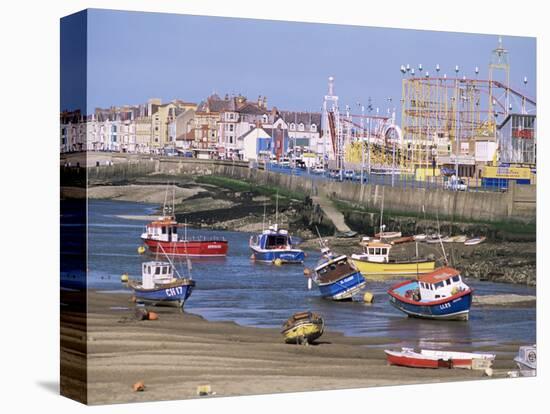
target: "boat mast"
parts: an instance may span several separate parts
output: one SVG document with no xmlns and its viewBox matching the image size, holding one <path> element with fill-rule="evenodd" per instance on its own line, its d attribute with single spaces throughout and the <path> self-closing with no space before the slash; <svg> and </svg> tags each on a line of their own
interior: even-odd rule
<svg viewBox="0 0 550 414">
<path fill-rule="evenodd" d="M 444 257 L 445 263 L 447 266 L 449 265 L 446 254 L 441 237 L 439 220 L 438 216 L 438 212 L 436 210 L 436 213 L 438 232 L 439 241 L 441 246 Z"/>
<path fill-rule="evenodd" d="M 382 233 L 383 219 L 384 201 L 384 188 L 382 185 L 382 200 L 381 205 L 380 222 L 380 227 L 379 231 L 380 235 L 380 238 L 382 238 Z"/>
<path fill-rule="evenodd" d="M 277 189 L 276 196 L 276 216 L 275 225 L 278 225 L 278 191 Z"/>
</svg>

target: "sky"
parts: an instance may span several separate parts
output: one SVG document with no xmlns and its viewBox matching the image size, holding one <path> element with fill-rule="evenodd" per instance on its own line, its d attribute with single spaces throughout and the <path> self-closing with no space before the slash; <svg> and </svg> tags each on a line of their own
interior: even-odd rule
<svg viewBox="0 0 550 414">
<path fill-rule="evenodd" d="M 475 77 L 474 68 L 479 67 L 479 79 L 487 79 L 491 51 L 498 45 L 498 34 L 488 35 L 289 22 L 90 9 L 87 14 L 87 113 L 92 112 L 95 107 L 144 103 L 151 97 L 161 98 L 164 103 L 176 98 L 198 103 L 214 92 L 220 95 L 240 93 L 255 101 L 259 95 L 267 96 L 268 105 L 287 110 L 320 111 L 329 76 L 335 77 L 335 94 L 340 97 L 341 110 L 347 105 L 356 109 L 359 102 L 366 106 L 370 96 L 372 105 L 384 113 L 390 105 L 400 111 L 401 85 L 401 65 L 410 64 L 416 71 L 419 63 L 433 75 L 437 63 L 441 68 L 440 74 L 454 75 L 455 64 L 460 66 L 459 76 Z M 536 38 L 507 36 L 503 33 L 503 45 L 509 52 L 511 86 L 535 100 L 536 82 Z M 62 110 L 74 105 L 68 92 L 64 94 L 62 87 Z M 73 35 L 67 28 L 65 36 Z M 62 47 L 62 77 L 64 56 Z M 527 85 L 522 82 L 526 75 Z"/>
</svg>

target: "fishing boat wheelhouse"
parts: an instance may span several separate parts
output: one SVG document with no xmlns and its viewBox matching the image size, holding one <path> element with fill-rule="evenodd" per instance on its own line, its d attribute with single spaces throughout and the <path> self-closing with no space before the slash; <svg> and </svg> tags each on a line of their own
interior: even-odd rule
<svg viewBox="0 0 550 414">
<path fill-rule="evenodd" d="M 363 243 L 364 251 L 362 254 L 352 254 L 351 259 L 364 276 L 386 276 L 421 274 L 433 271 L 435 267 L 435 261 L 424 258 L 414 258 L 407 260 L 397 260 L 389 258 L 392 245 L 387 243 L 382 243 L 378 241 Z"/>
<path fill-rule="evenodd" d="M 225 239 L 216 237 L 210 239 L 205 237 L 189 239 L 187 235 L 186 227 L 182 224 L 178 224 L 174 217 L 169 215 L 165 215 L 154 221 L 147 224 L 145 231 L 140 237 L 152 253 L 157 253 L 161 252 L 161 247 L 166 254 L 176 256 L 204 256 L 208 257 L 217 256 L 227 256 L 228 243 Z M 185 227 L 185 233 L 183 238 L 179 238 L 178 229 L 182 227 Z"/>
<path fill-rule="evenodd" d="M 259 235 L 251 237 L 249 245 L 253 253 L 254 260 L 262 262 L 273 262 L 278 259 L 285 263 L 303 263 L 305 255 L 302 250 L 294 247 L 292 239 L 287 230 L 281 229 L 275 224 L 266 229 Z"/>
<path fill-rule="evenodd" d="M 360 271 L 355 266 L 345 255 L 336 256 L 325 246 L 322 250 L 323 258 L 315 269 L 312 279 L 319 289 L 321 293 L 322 297 L 334 300 L 351 300 L 353 295 L 359 292 L 365 286 L 366 282 Z"/>
<path fill-rule="evenodd" d="M 465 284 L 458 270 L 448 267 L 443 267 L 425 275 L 420 276 L 417 280 L 411 280 L 400 283 L 389 289 L 390 303 L 396 308 L 410 316 L 423 318 L 455 320 L 468 320 L 473 290 Z"/>
</svg>

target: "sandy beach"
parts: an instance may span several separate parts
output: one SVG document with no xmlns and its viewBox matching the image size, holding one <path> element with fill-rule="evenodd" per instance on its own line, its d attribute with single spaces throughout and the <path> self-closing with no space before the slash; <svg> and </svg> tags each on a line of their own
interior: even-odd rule
<svg viewBox="0 0 550 414">
<path fill-rule="evenodd" d="M 96 292 L 89 292 L 87 321 L 88 327 L 87 349 L 88 355 L 88 404 L 99 404 L 157 400 L 197 398 L 197 385 L 210 384 L 215 397 L 305 391 L 369 387 L 405 384 L 488 379 L 481 371 L 439 369 L 427 370 L 387 366 L 383 349 L 395 339 L 389 338 L 347 337 L 327 330 L 315 345 L 303 346 L 284 344 L 278 329 L 242 327 L 230 322 L 210 322 L 198 316 L 171 308 L 150 308 L 159 314 L 159 320 L 137 321 L 134 316 L 135 305 L 130 300 L 132 294 Z M 512 357 L 517 350 L 517 344 L 506 344 L 490 351 L 506 354 L 495 361 L 493 378 L 505 376 L 507 371 L 514 368 Z M 146 388 L 144 392 L 134 392 L 131 385 L 138 381 L 144 381 Z M 66 310 L 64 318 L 78 318 L 78 314 Z M 62 338 L 74 337 L 75 333 L 64 329 Z M 74 361 L 69 358 L 64 361 L 68 369 Z"/>
</svg>

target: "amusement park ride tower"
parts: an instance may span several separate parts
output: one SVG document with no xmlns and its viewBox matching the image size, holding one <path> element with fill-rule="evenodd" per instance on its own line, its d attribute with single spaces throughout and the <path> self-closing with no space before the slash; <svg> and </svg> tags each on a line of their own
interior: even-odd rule
<svg viewBox="0 0 550 414">
<path fill-rule="evenodd" d="M 457 64 L 454 69 L 454 77 L 440 74 L 440 65 L 435 66 L 435 76 L 430 76 L 429 72 L 420 65 L 416 74 L 410 65 L 402 66 L 402 119 L 403 147 L 401 153 L 403 164 L 412 169 L 428 171 L 430 164 L 435 175 L 435 166 L 446 166 L 460 176 L 473 177 L 480 169 L 479 155 L 475 149 L 481 142 L 494 149 L 499 141 L 497 132 L 512 110 L 511 99 L 521 101 L 522 113 L 535 112 L 536 102 L 510 87 L 510 69 L 508 51 L 503 47 L 501 37 L 497 46 L 492 52 L 488 67 L 489 71 L 489 79 L 478 79 L 479 69 L 475 68 L 475 76 L 470 78 L 465 75 L 459 77 L 460 69 Z M 507 150 L 502 146 L 495 154 Z"/>
<path fill-rule="evenodd" d="M 334 95 L 334 77 L 330 76 L 328 79 L 328 94 L 324 96 L 322 115 L 322 130 L 323 136 L 322 140 L 323 144 L 322 152 L 324 161 L 326 162 L 330 159 L 336 160 L 337 166 L 340 170 L 343 164 L 343 136 L 341 126 L 338 104 L 338 96 Z"/>
</svg>

